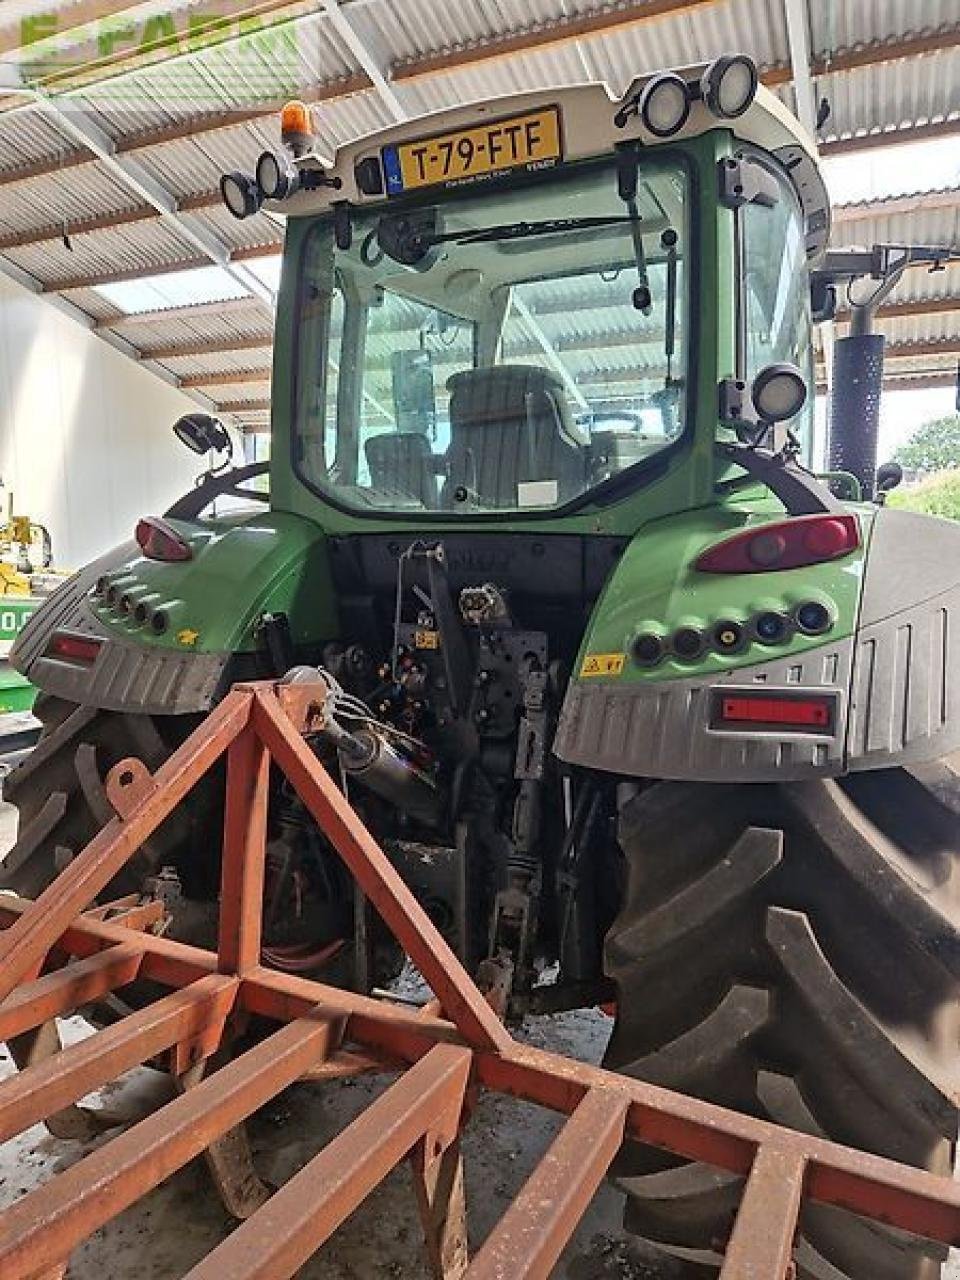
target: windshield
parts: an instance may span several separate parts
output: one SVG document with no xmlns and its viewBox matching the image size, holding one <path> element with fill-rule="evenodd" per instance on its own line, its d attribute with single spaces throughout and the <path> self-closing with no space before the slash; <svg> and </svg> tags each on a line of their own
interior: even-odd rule
<svg viewBox="0 0 960 1280">
<path fill-rule="evenodd" d="M 635 165 L 626 186 L 614 160 L 580 166 L 521 186 L 464 189 L 431 205 L 389 205 L 354 211 L 349 248 L 337 247 L 331 220 L 320 221 L 308 237 L 303 266 L 297 363 L 295 459 L 299 474 L 312 488 L 350 508 L 457 514 L 551 509 L 572 503 L 619 473 L 643 463 L 672 445 L 683 432 L 688 329 L 686 291 L 687 181 L 682 168 L 659 161 Z"/>
</svg>

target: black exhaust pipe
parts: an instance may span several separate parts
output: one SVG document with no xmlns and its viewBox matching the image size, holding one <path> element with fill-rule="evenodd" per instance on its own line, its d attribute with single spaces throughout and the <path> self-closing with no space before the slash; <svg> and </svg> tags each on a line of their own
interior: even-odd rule
<svg viewBox="0 0 960 1280">
<path fill-rule="evenodd" d="M 953 246 L 893 245 L 879 244 L 870 249 L 843 249 L 828 251 L 823 264 L 810 278 L 815 320 L 831 319 L 835 312 L 837 286 L 844 283 L 850 314 L 850 335 L 835 340 L 828 425 L 828 468 L 853 474 L 860 483 L 865 500 L 873 498 L 876 488 L 877 456 L 884 355 L 884 336 L 873 331 L 876 313 L 911 263 L 928 263 L 932 271 L 940 269 L 948 262 L 960 260 L 960 250 Z M 877 282 L 866 299 L 856 299 L 851 288 L 855 281 L 868 279 Z"/>
<path fill-rule="evenodd" d="M 828 466 L 831 471 L 843 471 L 853 474 L 859 482 L 865 499 L 873 498 L 875 489 L 885 340 L 884 335 L 870 332 L 853 332 L 835 340 L 834 350 L 828 436 Z M 853 312 L 855 330 L 859 308 Z"/>
</svg>

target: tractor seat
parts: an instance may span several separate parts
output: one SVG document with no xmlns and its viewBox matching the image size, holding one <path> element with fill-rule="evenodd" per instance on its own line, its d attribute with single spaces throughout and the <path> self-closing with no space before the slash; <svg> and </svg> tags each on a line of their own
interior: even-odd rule
<svg viewBox="0 0 960 1280">
<path fill-rule="evenodd" d="M 438 504 L 436 462 L 429 439 L 419 432 L 386 432 L 365 440 L 364 449 L 372 487 L 385 495 L 394 496 L 405 504 L 413 501 L 428 509 L 435 509 Z"/>
<path fill-rule="evenodd" d="M 447 476 L 441 499 L 445 507 L 455 506 L 457 492 L 465 491 L 478 505 L 506 509 L 551 505 L 569 500 L 581 492 L 585 481 L 586 447 L 590 440 L 573 423 L 561 378 L 550 370 L 529 365 L 501 365 L 494 367 L 460 371 L 448 379 L 451 442 L 447 454 Z"/>
</svg>

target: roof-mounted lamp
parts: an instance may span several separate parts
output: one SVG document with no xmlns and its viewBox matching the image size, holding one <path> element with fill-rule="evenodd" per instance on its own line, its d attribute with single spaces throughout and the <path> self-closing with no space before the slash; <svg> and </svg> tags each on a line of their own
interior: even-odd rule
<svg viewBox="0 0 960 1280">
<path fill-rule="evenodd" d="M 283 200 L 300 188 L 300 176 L 298 171 L 290 162 L 286 156 L 281 156 L 272 151 L 264 151 L 259 158 L 255 170 L 256 184 L 264 200 Z"/>
<path fill-rule="evenodd" d="M 668 138 L 679 132 L 687 122 L 693 104 L 702 100 L 709 112 L 716 118 L 722 120 L 734 119 L 744 114 L 754 102 L 759 87 L 759 78 L 756 66 L 751 57 L 737 54 L 718 57 L 708 65 L 698 79 L 687 80 L 675 72 L 669 71 L 653 75 L 621 103 L 614 116 L 615 127 L 623 128 L 632 116 L 638 116 L 646 132 L 660 139 Z"/>
<path fill-rule="evenodd" d="M 658 138 L 670 137 L 681 129 L 689 116 L 692 98 L 690 88 L 680 76 L 669 71 L 655 76 L 645 85 L 638 101 L 637 110 L 644 128 Z"/>
<path fill-rule="evenodd" d="M 258 184 L 254 178 L 239 171 L 235 171 L 222 175 L 220 181 L 221 198 L 228 211 L 240 221 L 258 213 L 262 203 L 262 197 Z"/>
<path fill-rule="evenodd" d="M 700 90 L 706 106 L 714 116 L 723 119 L 732 119 L 743 115 L 753 102 L 757 92 L 759 80 L 756 64 L 747 55 L 726 55 L 717 58 L 706 68 L 700 82 Z"/>
<path fill-rule="evenodd" d="M 258 213 L 265 200 L 282 200 L 295 193 L 301 187 L 301 178 L 296 162 L 312 154 L 316 141 L 316 133 L 310 109 L 303 102 L 296 100 L 287 103 L 281 111 L 280 130 L 285 155 L 266 150 L 259 158 L 254 177 L 237 170 L 223 175 L 220 181 L 221 196 L 226 207 L 233 216 L 241 220 L 248 218 Z"/>
<path fill-rule="evenodd" d="M 311 111 L 306 104 L 298 100 L 292 100 L 284 106 L 281 113 L 281 137 L 283 144 L 295 159 L 300 159 L 313 151 L 316 139 L 316 132 Z"/>
</svg>

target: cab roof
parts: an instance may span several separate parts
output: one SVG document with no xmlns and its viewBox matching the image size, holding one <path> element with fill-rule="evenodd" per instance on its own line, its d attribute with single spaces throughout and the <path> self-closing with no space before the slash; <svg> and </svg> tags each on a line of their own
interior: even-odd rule
<svg viewBox="0 0 960 1280">
<path fill-rule="evenodd" d="M 278 204 L 266 205 L 291 217 L 315 216 L 344 201 L 358 205 L 383 202 L 385 196 L 364 194 L 357 185 L 357 167 L 362 161 L 380 157 L 384 146 L 413 141 L 552 106 L 560 107 L 563 163 L 611 154 L 617 146 L 634 140 L 649 146 L 669 146 L 720 128 L 729 129 L 735 137 L 775 156 L 785 167 L 805 213 L 808 257 L 816 258 L 826 249 L 830 226 L 830 205 L 813 140 L 773 93 L 761 84 L 750 107 L 733 121 L 712 115 L 702 98 L 693 102 L 686 122 L 667 140 L 648 133 L 636 111 L 620 126 L 615 120 L 618 110 L 630 103 L 658 72 L 637 78 L 620 98 L 603 82 L 530 91 L 429 113 L 362 137 L 339 148 L 329 166 L 312 157 L 300 162 L 300 168 L 322 168 L 330 184 L 318 189 L 302 190 Z M 698 80 L 706 63 L 676 71 L 686 81 Z"/>
</svg>

